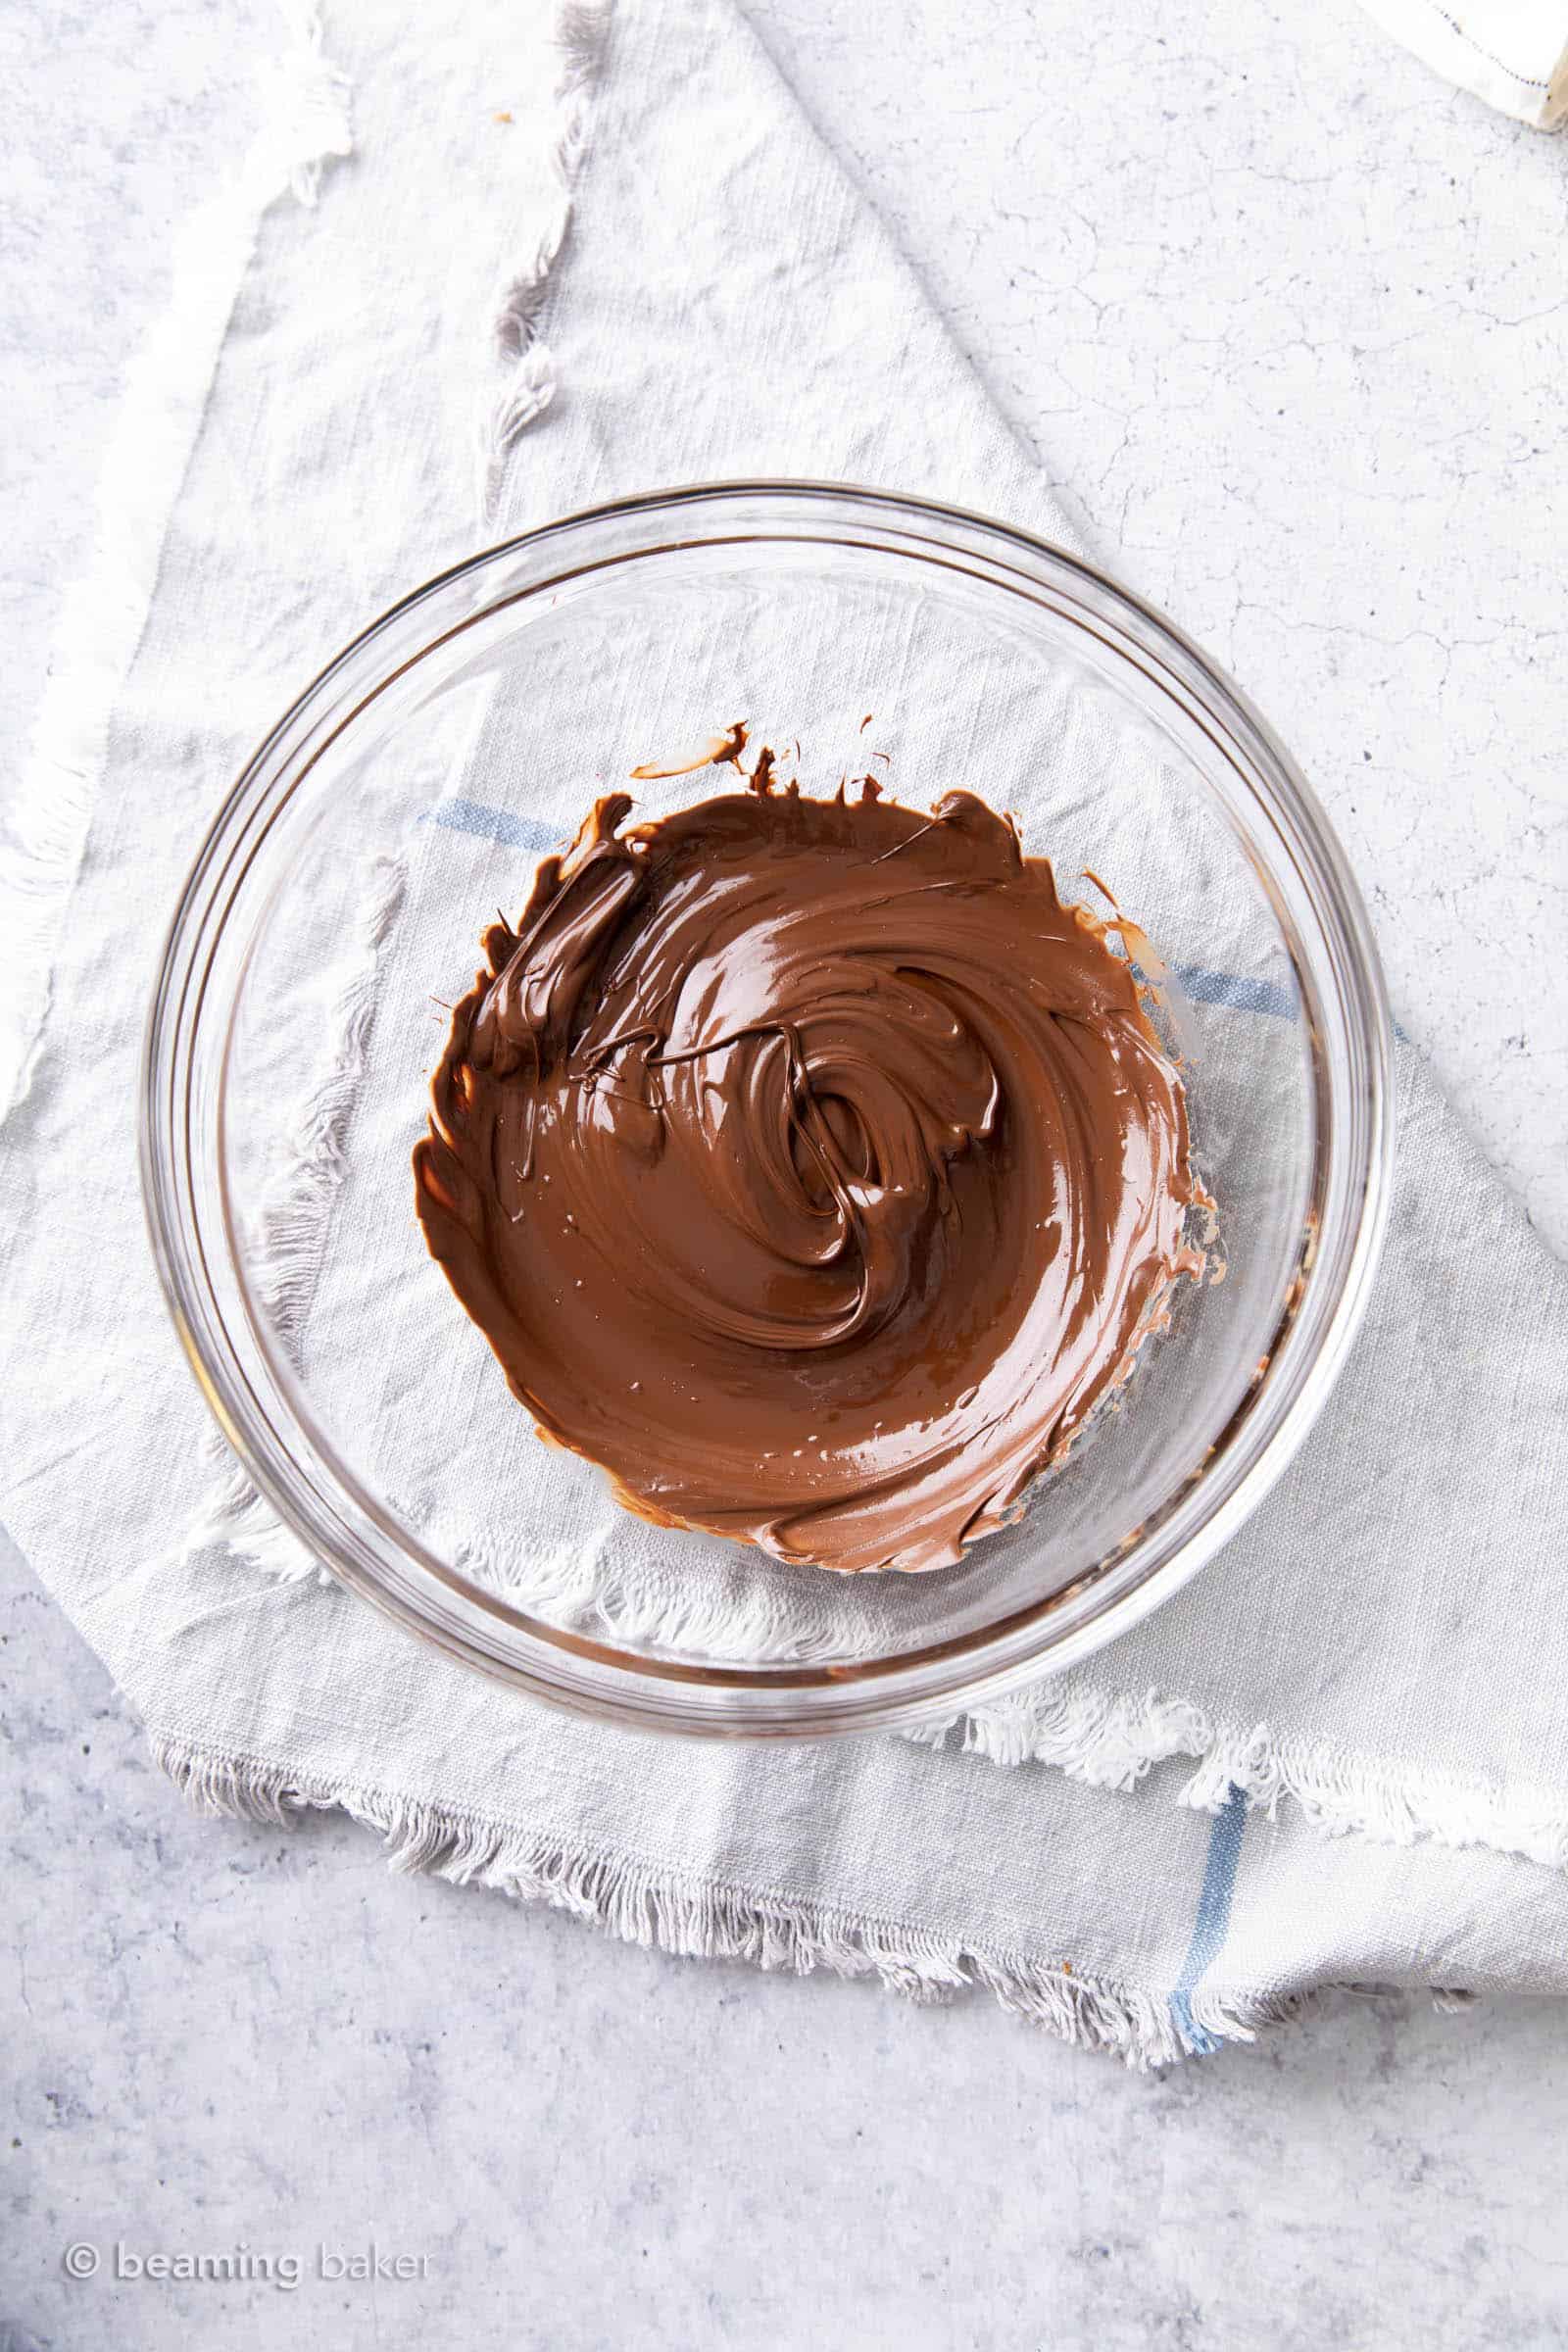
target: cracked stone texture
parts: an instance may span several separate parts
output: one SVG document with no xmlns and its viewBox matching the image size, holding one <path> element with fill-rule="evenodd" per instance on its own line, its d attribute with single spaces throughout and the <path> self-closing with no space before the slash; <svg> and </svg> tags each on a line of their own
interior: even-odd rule
<svg viewBox="0 0 1568 2352">
<path fill-rule="evenodd" d="M 631 1952 L 501 1899 L 386 1876 L 371 1840 L 333 1819 L 278 1834 L 195 1821 L 154 1772 L 103 1672 L 0 1544 L 0 1837 L 7 1901 L 0 1908 L 0 2351 L 161 2352 L 172 2342 L 330 2352 L 449 2335 L 473 2352 L 719 2345 L 1143 2352 L 1181 2347 L 1544 2347 L 1568 2342 L 1566 2050 L 1555 2005 L 1505 2002 L 1444 2020 L 1422 2003 L 1342 2000 L 1298 2031 L 1150 2082 L 968 2005 L 916 2013 L 865 1987 L 785 1982 Z M 1371 895 L 1398 1009 L 1548 1235 L 1568 1239 L 1568 1054 L 1561 1012 L 1568 776 L 1560 744 L 1564 251 L 1568 147 L 1495 120 L 1395 50 L 1343 0 L 1301 11 L 1201 0 L 996 0 L 983 17 L 938 0 L 746 0 L 754 23 L 1107 561 L 1227 659 L 1314 776 Z M 169 230 L 247 137 L 272 21 L 264 0 L 104 0 L 92 10 L 11 0 L 0 24 L 10 134 L 0 191 L 0 391 L 6 417 L 2 721 L 15 741 L 37 694 L 60 594 L 88 552 L 91 487 L 126 354 L 164 295 Z M 268 2286 L 66 2279 L 66 2245 L 302 2255 L 369 2241 L 429 2258 L 425 2281 Z"/>
</svg>

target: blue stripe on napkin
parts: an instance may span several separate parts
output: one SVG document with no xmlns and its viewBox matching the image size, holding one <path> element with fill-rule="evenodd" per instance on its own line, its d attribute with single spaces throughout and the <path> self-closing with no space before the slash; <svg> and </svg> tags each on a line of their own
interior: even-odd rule
<svg viewBox="0 0 1568 2352">
<path fill-rule="evenodd" d="M 1176 1984 L 1169 1996 L 1170 2017 L 1184 2047 L 1195 2055 L 1209 2054 L 1222 2045 L 1194 2021 L 1190 1994 L 1222 1948 L 1228 1928 L 1248 1814 L 1245 1792 L 1232 1783 L 1226 1800 L 1212 1823 L 1204 1876 L 1191 1941 Z"/>
<path fill-rule="evenodd" d="M 543 852 L 561 846 L 565 837 L 562 829 L 517 815 L 504 808 L 459 797 L 441 799 L 429 812 L 432 821 L 444 827 L 486 838 L 504 847 Z"/>
<path fill-rule="evenodd" d="M 1294 989 L 1260 979 L 1220 972 L 1194 965 L 1176 965 L 1175 974 L 1187 996 L 1196 1003 L 1210 1004 L 1291 1019 L 1298 1017 L 1298 1001 Z"/>
</svg>

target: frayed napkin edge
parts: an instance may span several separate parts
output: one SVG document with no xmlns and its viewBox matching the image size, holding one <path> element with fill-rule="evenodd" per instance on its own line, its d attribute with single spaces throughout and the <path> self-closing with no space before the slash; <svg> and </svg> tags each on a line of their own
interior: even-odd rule
<svg viewBox="0 0 1568 2352">
<path fill-rule="evenodd" d="M 1250 1809 L 1276 1819 L 1283 1801 L 1292 1799 L 1311 1828 L 1328 1837 L 1359 1836 L 1379 1843 L 1406 1847 L 1425 1842 L 1455 1850 L 1484 1849 L 1553 1871 L 1568 1869 L 1568 1802 L 1561 1793 L 1503 1782 L 1469 1782 L 1436 1774 L 1419 1783 L 1388 1761 L 1325 1744 L 1307 1749 L 1276 1739 L 1266 1722 L 1244 1728 L 1215 1720 L 1194 1701 L 1158 1693 L 1108 1693 L 1071 1678 L 1031 1686 L 988 1705 L 903 1735 L 930 1747 L 949 1743 L 1005 1769 L 1032 1763 L 1053 1767 L 1087 1785 L 1118 1792 L 1132 1792 L 1157 1764 L 1186 1758 L 1196 1767 L 1173 1797 L 1183 1807 L 1215 1815 L 1238 1790 Z"/>
<path fill-rule="evenodd" d="M 155 1731 L 148 1734 L 154 1759 L 198 1813 L 287 1829 L 310 1811 L 338 1811 L 378 1834 L 391 1870 L 483 1887 L 562 1911 L 618 1940 L 678 1957 L 743 1962 L 773 1973 L 876 1979 L 884 1987 L 924 2006 L 984 1989 L 1007 2012 L 1075 2046 L 1119 2057 L 1133 2071 L 1152 2071 L 1236 2043 L 1251 2043 L 1266 2030 L 1300 2019 L 1328 1990 L 1154 1990 L 1079 1971 L 1070 1960 L 986 1950 L 932 1931 L 702 1877 L 434 1802 L 379 1788 L 318 1782 L 261 1757 L 235 1754 Z"/>
</svg>

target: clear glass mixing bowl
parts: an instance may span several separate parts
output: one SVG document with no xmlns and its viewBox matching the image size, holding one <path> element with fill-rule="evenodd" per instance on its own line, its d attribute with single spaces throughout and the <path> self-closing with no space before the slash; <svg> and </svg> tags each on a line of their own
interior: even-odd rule
<svg viewBox="0 0 1568 2352">
<path fill-rule="evenodd" d="M 1337 844 L 1292 760 L 1222 673 L 1158 615 L 1078 561 L 1008 527 L 915 500 L 823 485 L 744 483 L 649 495 L 566 519 L 487 552 L 409 596 L 326 666 L 238 777 L 200 853 L 173 919 L 150 1013 L 141 1128 L 153 1246 L 173 1315 L 205 1395 L 258 1488 L 321 1562 L 426 1640 L 540 1697 L 640 1726 L 702 1733 L 819 1735 L 944 1714 L 1084 1656 L 1173 1593 L 1240 1527 L 1298 1446 L 1332 1384 L 1366 1298 L 1390 1189 L 1389 1014 L 1367 919 Z M 540 1444 L 422 1247 L 408 1170 L 451 1000 L 472 981 L 481 925 L 521 906 L 537 857 L 636 765 L 674 760 L 740 717 L 815 790 L 866 769 L 917 806 L 961 783 L 1019 812 L 1028 849 L 1052 857 L 1063 892 L 1093 900 L 1092 867 L 1153 945 L 1132 942 L 1147 970 L 1162 959 L 1170 1040 L 1186 1060 L 1198 1161 L 1217 1200 L 1224 1280 L 1177 1286 L 1171 1328 L 1013 1527 L 931 1575 L 835 1578 L 684 1531 L 650 1532 L 615 1509 L 596 1469 Z M 650 814 L 713 792 L 713 771 L 638 786 Z"/>
</svg>

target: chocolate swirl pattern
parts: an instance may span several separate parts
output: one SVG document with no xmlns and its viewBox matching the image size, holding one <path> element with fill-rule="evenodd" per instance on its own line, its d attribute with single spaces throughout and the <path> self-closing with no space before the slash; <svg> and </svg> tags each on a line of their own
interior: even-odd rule
<svg viewBox="0 0 1568 2352">
<path fill-rule="evenodd" d="M 953 792 L 928 815 L 882 799 L 870 783 L 826 802 L 775 785 L 765 753 L 750 785 L 654 822 L 627 826 L 628 797 L 602 800 L 565 856 L 545 860 L 519 922 L 485 932 L 486 967 L 459 1004 L 433 1084 L 431 1128 L 415 1152 L 417 1209 L 428 1246 L 543 1434 L 605 1466 L 623 1504 L 655 1522 L 709 1530 L 834 1570 L 937 1568 L 1004 1521 L 1130 1367 L 1177 1274 L 1202 1270 L 1185 1232 L 1196 1200 L 1183 1089 L 1102 925 L 1058 898 L 1049 863 L 1025 856 L 1013 827 L 968 792 Z"/>
</svg>

